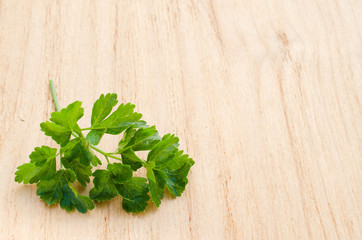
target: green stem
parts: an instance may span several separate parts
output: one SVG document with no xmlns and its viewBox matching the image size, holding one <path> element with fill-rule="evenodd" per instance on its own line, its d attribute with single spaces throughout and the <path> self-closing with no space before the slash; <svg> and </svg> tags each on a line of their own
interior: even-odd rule
<svg viewBox="0 0 362 240">
<path fill-rule="evenodd" d="M 78 133 L 74 132 L 70 133 L 72 134 L 72 136 L 76 137 L 74 138 L 79 138 L 79 137 Z M 81 135 L 79 135 L 83 138 L 84 138 L 83 134 L 80 132 Z"/>
<path fill-rule="evenodd" d="M 108 164 L 110 164 L 110 162 L 108 156 L 105 155 L 105 157 L 107 161 Z"/>
<path fill-rule="evenodd" d="M 90 127 L 86 128 L 82 128 L 81 131 L 90 130 L 92 130 L 92 128 Z"/>
<path fill-rule="evenodd" d="M 60 165 L 61 169 L 63 166 L 61 162 L 62 157 L 63 159 L 63 155 L 64 154 L 60 153 Z"/>
<path fill-rule="evenodd" d="M 122 160 L 122 159 L 111 154 L 112 153 L 107 153 L 96 147 L 92 145 L 90 145 L 91 148 L 98 152 L 102 154 L 106 157 L 112 158 L 115 159 L 123 161 Z"/>
<path fill-rule="evenodd" d="M 50 81 L 50 86 L 51 92 L 55 107 L 56 111 L 58 111 L 59 113 L 60 109 L 60 108 L 58 100 L 56 93 L 54 81 L 51 78 Z"/>
<path fill-rule="evenodd" d="M 60 109 L 59 102 L 56 94 L 55 85 L 53 80 L 51 78 L 49 83 L 54 104 L 56 111 L 58 111 L 59 113 Z M 60 168 L 63 168 L 63 166 L 60 160 Z M 56 156 L 56 157 L 62 153 L 59 152 Z M 60 159 L 62 157 L 61 155 Z"/>
</svg>

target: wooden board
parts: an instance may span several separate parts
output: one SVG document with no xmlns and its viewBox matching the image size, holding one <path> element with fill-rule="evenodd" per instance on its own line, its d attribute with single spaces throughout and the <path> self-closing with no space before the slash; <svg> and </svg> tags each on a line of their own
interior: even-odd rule
<svg viewBox="0 0 362 240">
<path fill-rule="evenodd" d="M 0 239 L 357 239 L 362 239 L 362 17 L 362 1 L 280 1 L 276 0 L 144 1 L 127 0 L 117 1 L 35 1 L 1 0 L 0 8 Z M 52 140 L 42 134 L 38 124 L 48 119 L 54 109 L 48 85 L 49 78 L 54 78 L 62 107 L 76 100 L 82 100 L 86 115 L 79 123 L 84 127 L 88 127 L 92 104 L 101 93 L 116 92 L 122 102 L 132 102 L 148 122 L 157 126 L 161 133 L 175 133 L 181 138 L 181 147 L 197 161 L 190 174 L 188 187 L 181 198 L 173 199 L 168 193 L 158 209 L 151 203 L 145 213 L 132 215 L 122 210 L 120 198 L 101 204 L 88 214 L 67 213 L 58 206 L 48 207 L 36 194 L 36 186 L 14 183 L 14 173 L 17 166 L 28 161 L 28 156 L 34 147 L 45 144 L 56 147 Z M 106 149 L 117 143 L 117 138 L 107 137 L 101 146 Z M 87 194 L 89 188 L 81 190 Z"/>
</svg>

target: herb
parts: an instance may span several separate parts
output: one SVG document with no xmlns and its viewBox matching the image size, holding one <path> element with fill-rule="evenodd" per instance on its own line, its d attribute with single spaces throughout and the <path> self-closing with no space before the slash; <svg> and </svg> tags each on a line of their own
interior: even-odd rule
<svg viewBox="0 0 362 240">
<path fill-rule="evenodd" d="M 175 197 L 182 194 L 188 181 L 187 176 L 194 161 L 177 148 L 179 140 L 175 135 L 167 134 L 161 138 L 154 126 L 148 126 L 145 121 L 141 120 L 142 114 L 134 111 L 135 105 L 129 104 L 120 104 L 116 110 L 112 111 L 118 102 L 116 94 L 102 94 L 92 107 L 91 126 L 87 128 L 82 128 L 78 125 L 78 121 L 84 114 L 81 101 L 76 101 L 61 110 L 56 95 L 53 80 L 50 85 L 55 106 L 57 111 L 52 113 L 50 120 L 39 124 L 45 135 L 49 136 L 60 145 L 59 150 L 46 146 L 36 147 L 33 152 L 29 155 L 30 163 L 25 163 L 17 168 L 15 182 L 29 184 L 37 183 L 37 194 L 49 205 L 60 203 L 61 208 L 69 212 L 76 208 L 79 212 L 84 213 L 94 208 L 94 200 L 100 202 L 112 199 L 119 195 L 123 198 L 122 206 L 126 211 L 135 213 L 144 211 L 150 198 L 158 208 L 163 197 L 165 188 Z M 114 152 L 108 153 L 96 147 L 104 134 L 118 135 L 123 134 Z M 82 195 L 72 186 L 76 180 L 85 187 L 93 177 L 94 186 L 90 191 L 88 196 Z M 134 177 L 133 172 L 144 166 L 147 170 L 146 177 Z M 106 169 L 95 169 L 93 168 L 103 164 L 97 156 L 96 152 L 104 157 L 107 162 Z M 146 161 L 135 154 L 140 151 L 149 151 Z M 60 159 L 60 168 L 57 168 L 56 158 Z M 82 134 L 86 131 L 89 131 L 87 135 Z M 118 162 L 111 163 L 110 159 Z"/>
</svg>

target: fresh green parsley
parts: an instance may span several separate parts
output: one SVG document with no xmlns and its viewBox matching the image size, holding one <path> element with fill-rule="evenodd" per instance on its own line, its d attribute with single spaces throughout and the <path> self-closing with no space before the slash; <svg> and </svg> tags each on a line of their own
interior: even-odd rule
<svg viewBox="0 0 362 240">
<path fill-rule="evenodd" d="M 100 202 L 113 199 L 118 196 L 123 197 L 122 206 L 125 211 L 135 213 L 145 211 L 150 199 L 158 208 L 163 197 L 165 188 L 174 196 L 181 196 L 188 181 L 187 176 L 194 162 L 189 156 L 179 149 L 179 139 L 170 133 L 161 137 L 154 126 L 149 126 L 141 119 L 143 115 L 134 111 L 135 105 L 129 103 L 120 105 L 112 112 L 118 102 L 116 94 L 102 94 L 93 106 L 90 127 L 82 128 L 78 125 L 78 120 L 83 117 L 84 111 L 79 100 L 69 104 L 66 108 L 60 109 L 53 82 L 51 79 L 50 84 L 55 107 L 57 111 L 52 113 L 50 120 L 39 124 L 45 135 L 50 137 L 59 145 L 59 149 L 46 146 L 36 147 L 29 156 L 30 162 L 19 166 L 15 174 L 15 182 L 29 184 L 37 183 L 37 194 L 49 205 L 60 203 L 60 207 L 71 213 L 75 208 L 82 213 L 94 209 L 94 201 Z M 96 147 L 101 140 L 104 134 L 121 135 L 121 138 L 114 152 L 105 152 Z M 89 191 L 89 196 L 80 194 L 73 186 L 76 180 L 85 187 L 92 179 L 94 187 Z M 146 168 L 147 172 L 146 177 L 134 177 L 133 173 L 142 167 Z M 96 154 L 103 155 L 107 163 L 106 169 L 93 169 L 103 164 Z M 141 151 L 148 151 L 147 159 L 142 159 L 136 154 Z M 57 168 L 57 159 L 61 161 Z M 112 164 L 110 160 L 117 161 Z"/>
</svg>

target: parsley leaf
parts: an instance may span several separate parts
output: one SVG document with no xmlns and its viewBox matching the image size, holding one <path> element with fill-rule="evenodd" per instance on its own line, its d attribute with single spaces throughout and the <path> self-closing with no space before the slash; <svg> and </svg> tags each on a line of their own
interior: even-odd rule
<svg viewBox="0 0 362 240">
<path fill-rule="evenodd" d="M 183 154 L 183 151 L 178 151 L 169 161 L 165 161 L 161 163 L 156 163 L 156 167 L 159 168 L 162 173 L 162 175 L 166 182 L 166 186 L 171 194 L 175 196 L 180 196 L 185 189 L 185 187 L 188 182 L 187 176 L 191 167 L 194 165 L 194 161 L 185 154 Z"/>
<path fill-rule="evenodd" d="M 147 179 L 140 177 L 133 177 L 133 178 L 126 182 L 117 186 L 118 193 L 123 197 L 122 206 L 127 212 L 131 212 L 135 213 L 144 211 L 147 206 L 147 202 L 150 198 L 147 193 L 149 192 L 148 188 Z"/>
<path fill-rule="evenodd" d="M 89 150 L 91 153 L 93 157 L 90 163 L 94 166 L 101 165 L 102 165 L 102 163 L 100 159 L 89 149 Z"/>
<path fill-rule="evenodd" d="M 91 126 L 95 126 L 103 120 L 109 115 L 113 108 L 117 103 L 118 102 L 116 94 L 106 94 L 108 95 L 101 94 L 101 95 L 98 100 L 94 103 L 92 111 L 91 122 Z M 105 132 L 105 129 L 99 129 L 95 130 L 91 130 L 86 137 L 88 141 L 94 145 L 98 145 L 99 142 L 101 138 Z"/>
<path fill-rule="evenodd" d="M 90 143 L 94 145 L 98 145 L 104 133 L 115 135 L 119 134 L 131 126 L 139 127 L 145 125 L 145 122 L 140 120 L 143 115 L 134 111 L 135 105 L 129 103 L 125 104 L 122 103 L 109 117 L 101 121 L 97 121 L 99 119 L 104 118 L 105 114 L 109 114 L 109 109 L 113 108 L 112 104 L 107 104 L 107 109 L 101 117 L 99 118 L 96 117 L 100 115 L 97 115 L 93 117 L 93 113 L 98 113 L 99 111 L 98 109 L 100 104 L 94 104 L 93 109 L 92 118 L 97 119 L 97 120 L 92 123 L 91 130 L 88 134 L 86 138 Z M 101 102 L 106 105 L 105 102 L 106 97 L 102 98 L 101 96 L 97 101 Z"/>
<path fill-rule="evenodd" d="M 92 126 L 97 124 L 100 122 L 109 115 L 113 108 L 117 103 L 118 102 L 117 98 L 117 94 L 110 94 L 110 93 L 105 95 L 101 94 L 100 98 L 95 102 L 93 106 L 91 120 L 91 124 Z"/>
<path fill-rule="evenodd" d="M 75 132 L 81 135 L 81 131 L 77 123 L 77 122 L 83 115 L 84 109 L 80 107 L 82 103 L 79 101 L 77 101 L 68 105 L 68 107 L 63 109 L 59 112 L 52 112 L 50 120 L 51 122 L 47 121 L 40 124 L 42 131 L 48 136 L 52 137 L 52 139 L 62 146 L 65 146 L 68 142 L 72 133 Z"/>
<path fill-rule="evenodd" d="M 94 188 L 91 189 L 89 194 L 90 198 L 98 201 L 102 201 L 109 200 L 113 198 L 117 195 L 117 191 L 116 184 L 121 184 L 127 181 L 132 178 L 133 172 L 130 167 L 130 166 L 119 163 L 107 164 L 107 170 L 97 170 L 93 173 L 94 179 L 93 178 Z"/>
<path fill-rule="evenodd" d="M 94 128 L 102 128 L 106 129 L 106 133 L 115 135 L 119 134 L 132 125 L 139 127 L 139 126 L 143 126 L 145 123 L 144 121 L 140 121 L 142 114 L 135 112 L 134 111 L 135 105 L 129 103 L 125 104 L 122 103 L 110 116 L 101 122 L 97 125 L 94 126 Z"/>
<path fill-rule="evenodd" d="M 42 166 L 48 159 L 56 158 L 55 157 L 57 154 L 57 149 L 55 148 L 51 148 L 47 146 L 42 146 L 40 147 L 36 147 L 33 152 L 29 155 L 30 161 L 32 163 L 33 163 L 38 166 Z"/>
<path fill-rule="evenodd" d="M 173 135 L 169 134 L 163 136 L 162 141 L 158 142 L 155 146 L 149 153 L 147 157 L 147 162 L 161 162 L 173 155 L 173 154 L 177 152 L 177 148 L 179 145 L 178 143 L 179 139 Z"/>
<path fill-rule="evenodd" d="M 150 127 L 143 127 L 136 130 L 133 127 L 128 129 L 127 130 L 119 143 L 116 153 L 122 153 L 122 152 L 131 148 L 135 151 L 141 151 L 150 150 L 159 140 L 160 142 L 160 138 L 157 131 L 154 126 Z"/>
<path fill-rule="evenodd" d="M 144 161 L 139 158 L 133 151 L 141 151 L 150 150 L 156 143 L 160 141 L 160 138 L 156 129 L 155 130 L 155 126 L 149 127 L 148 126 L 140 128 L 137 131 L 132 125 L 124 133 L 123 137 L 119 143 L 118 148 L 116 152 L 117 154 L 121 154 L 122 158 L 122 162 L 125 164 L 131 165 L 132 169 L 136 170 L 141 167 Z"/>
<path fill-rule="evenodd" d="M 158 207 L 163 197 L 165 185 L 173 196 L 180 196 L 184 190 L 186 185 L 188 182 L 187 176 L 190 169 L 194 162 L 189 156 L 182 153 L 184 152 L 177 149 L 179 139 L 173 135 L 168 134 L 163 137 L 161 141 L 156 144 L 149 153 L 147 159 L 148 166 L 147 169 L 147 176 L 149 180 L 149 186 L 152 200 Z"/>
<path fill-rule="evenodd" d="M 130 165 L 133 170 L 135 171 L 141 167 L 142 167 L 143 160 L 138 157 L 131 148 L 121 153 L 122 160 L 123 164 L 125 164 Z"/>
<path fill-rule="evenodd" d="M 97 170 L 93 173 L 94 179 L 93 178 L 94 188 L 91 189 L 89 193 L 90 198 L 94 200 L 101 201 L 109 200 L 117 196 L 117 190 L 111 174 L 109 171 L 105 170 Z"/>
<path fill-rule="evenodd" d="M 25 184 L 31 183 L 30 184 L 38 182 L 40 180 L 48 180 L 52 178 L 55 174 L 56 170 L 56 160 L 55 160 L 57 149 L 52 148 L 45 146 L 40 147 L 42 148 L 36 147 L 34 150 L 29 156 L 31 160 L 30 162 L 22 165 L 18 167 L 18 169 L 15 174 L 15 181 L 19 183 L 23 182 Z"/>
<path fill-rule="evenodd" d="M 161 203 L 162 197 L 163 199 L 165 184 L 165 180 L 163 176 L 162 177 L 162 172 L 155 170 L 152 168 L 147 168 L 147 175 L 149 182 L 149 190 L 151 195 L 151 199 L 158 208 Z"/>
<path fill-rule="evenodd" d="M 90 191 L 89 195 L 92 200 L 102 201 L 109 200 L 115 197 L 119 194 L 123 197 L 122 205 L 125 210 L 129 212 L 137 212 L 144 211 L 147 206 L 147 201 L 150 199 L 148 195 L 148 191 L 147 179 L 138 177 L 132 177 L 132 171 L 130 166 L 124 165 L 120 163 L 115 163 L 113 164 L 108 164 L 107 170 L 97 170 L 93 173 L 94 179 L 93 178 L 94 187 Z"/>
<path fill-rule="evenodd" d="M 61 162 L 65 168 L 73 170 L 75 172 L 78 182 L 84 186 L 91 181 L 89 177 L 92 175 L 92 166 L 89 164 L 96 158 L 89 150 L 89 146 L 87 146 L 86 142 L 82 141 L 79 137 L 68 142 L 68 144 L 62 148 L 61 147 L 61 151 L 65 155 L 61 158 Z"/>
<path fill-rule="evenodd" d="M 60 206 L 64 209 L 69 212 L 73 211 L 76 207 L 79 212 L 84 213 L 88 210 L 92 210 L 94 208 L 94 204 L 92 200 L 87 196 L 82 195 L 78 193 L 76 189 L 71 185 L 76 179 L 74 172 L 70 170 L 59 170 L 53 179 L 48 181 L 40 181 L 37 185 L 37 193 L 48 205 L 52 205 L 60 202 Z"/>
</svg>

